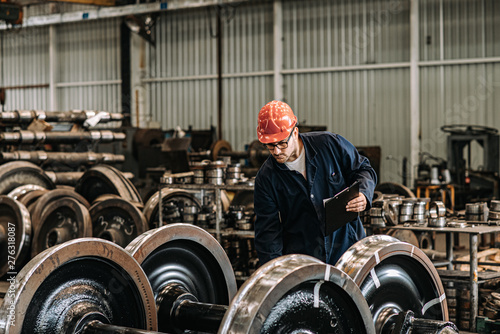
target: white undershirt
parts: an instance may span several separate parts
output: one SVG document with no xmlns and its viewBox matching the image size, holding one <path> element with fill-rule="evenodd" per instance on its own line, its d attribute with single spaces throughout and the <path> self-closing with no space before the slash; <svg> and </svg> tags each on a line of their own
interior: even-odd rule
<svg viewBox="0 0 500 334">
<path fill-rule="evenodd" d="M 306 173 L 305 154 L 305 149 L 303 149 L 301 153 L 297 159 L 291 162 L 285 162 L 285 164 L 290 170 L 294 170 L 299 172 L 300 173 L 307 179 Z"/>
</svg>

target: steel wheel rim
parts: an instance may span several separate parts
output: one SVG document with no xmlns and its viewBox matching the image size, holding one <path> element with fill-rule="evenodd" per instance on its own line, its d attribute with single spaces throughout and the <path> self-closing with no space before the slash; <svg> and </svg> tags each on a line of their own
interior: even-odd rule
<svg viewBox="0 0 500 334">
<path fill-rule="evenodd" d="M 377 331 L 380 332 L 389 322 L 390 314 L 395 314 L 410 309 L 415 313 L 414 317 L 448 321 L 448 310 L 444 289 L 436 269 L 427 256 L 419 248 L 386 235 L 373 235 L 359 241 L 349 248 L 337 262 L 336 267 L 349 275 L 360 288 L 370 306 Z"/>
<path fill-rule="evenodd" d="M 199 200 L 192 194 L 187 191 L 178 189 L 162 189 L 161 193 L 162 199 L 162 209 L 164 212 L 166 208 L 166 204 L 174 200 L 183 201 L 184 206 L 185 208 L 186 204 L 193 205 L 201 212 L 201 204 Z M 159 223 L 159 210 L 160 192 L 158 191 L 152 195 L 145 205 L 143 212 L 149 225 L 149 228 L 152 229 L 157 228 Z M 163 224 L 169 224 L 168 220 L 163 211 Z M 183 221 L 175 221 L 178 219 L 174 217 L 174 223 L 179 223 Z M 178 220 L 182 220 L 182 216 L 180 216 Z"/>
<path fill-rule="evenodd" d="M 196 226 L 188 224 L 173 224 L 147 231 L 132 241 L 126 249 L 137 261 L 143 268 L 152 286 L 155 296 L 170 282 L 181 283 L 202 302 L 217 304 L 228 304 L 234 296 L 237 290 L 236 281 L 230 262 L 224 250 L 217 241 L 206 231 Z M 204 284 L 208 287 L 213 283 L 212 289 L 216 290 L 218 286 L 222 291 L 202 291 L 197 283 L 183 271 L 191 269 L 180 261 L 193 259 L 188 255 L 185 259 L 179 256 L 183 251 L 177 252 L 184 244 L 189 246 L 196 256 L 206 261 L 198 261 L 196 265 L 207 266 L 210 260 L 215 267 L 213 272 L 208 274 L 214 276 L 207 279 L 210 281 Z M 174 250 L 170 254 L 179 255 L 176 259 L 163 256 L 170 250 Z"/>
<path fill-rule="evenodd" d="M 310 256 L 294 254 L 280 257 L 268 262 L 261 267 L 244 283 L 231 303 L 225 315 L 218 333 L 266 333 L 268 320 L 275 315 L 273 308 L 284 298 L 288 298 L 290 291 L 296 288 L 300 288 L 305 284 L 314 285 L 320 291 L 326 287 L 344 293 L 350 301 L 352 309 L 358 311 L 350 314 L 365 333 L 375 333 L 372 321 L 371 314 L 365 299 L 357 286 L 350 277 L 341 271 Z M 320 321 L 314 318 L 305 320 Z M 352 327 L 356 325 L 351 322 Z"/>
<path fill-rule="evenodd" d="M 37 320 L 43 322 L 51 312 L 49 295 L 58 293 L 57 289 L 78 286 L 82 276 L 86 276 L 99 266 L 98 271 L 102 278 L 95 277 L 91 280 L 101 293 L 99 297 L 113 296 L 113 298 L 128 298 L 132 296 L 131 301 L 120 307 L 121 302 L 114 302 L 112 306 L 119 308 L 112 324 L 157 331 L 157 322 L 153 292 L 144 273 L 136 261 L 122 248 L 105 240 L 94 238 L 82 238 L 77 240 L 73 240 L 46 250 L 39 254 L 33 259 L 18 273 L 14 287 L 15 294 L 7 294 L 0 309 L 0 318 L 6 321 L 0 323 L 0 328 L 6 333 L 35 333 L 32 326 L 25 323 L 43 313 L 42 319 Z M 8 307 L 11 305 L 15 305 L 15 326 L 12 325 Z M 69 275 L 72 279 L 64 283 L 64 275 Z M 48 294 L 43 290 L 48 288 Z M 86 289 L 89 285 L 83 285 Z M 130 307 L 130 311 L 125 310 Z"/>
<path fill-rule="evenodd" d="M 30 216 L 28 211 L 24 205 L 17 201 L 5 195 L 0 195 L 0 224 L 2 231 L 4 237 L 1 244 L 2 265 L 0 268 L 0 277 L 5 275 L 8 272 L 14 272 L 23 266 L 29 254 L 29 249 L 31 242 L 31 236 L 32 232 Z M 12 250 L 16 253 L 10 254 L 8 246 L 15 246 Z M 8 239 L 14 235 L 15 241 L 13 245 Z M 9 259 L 15 259 L 11 263 Z M 14 224 L 14 230 L 12 224 Z"/>
<path fill-rule="evenodd" d="M 51 203 L 47 206 L 39 219 L 39 224 L 35 225 L 31 252 L 33 257 L 47 248 L 54 246 L 73 239 L 92 236 L 92 223 L 88 209 L 74 198 L 67 197 Z M 67 235 L 57 236 L 59 227 L 72 235 Z"/>
<path fill-rule="evenodd" d="M 120 198 L 108 198 L 93 204 L 89 211 L 92 220 L 93 236 L 102 238 L 110 241 L 115 238 L 111 233 L 114 231 L 117 236 L 116 243 L 125 248 L 134 238 L 146 231 L 148 227 L 146 220 L 143 214 L 135 205 L 128 201 Z"/>
</svg>

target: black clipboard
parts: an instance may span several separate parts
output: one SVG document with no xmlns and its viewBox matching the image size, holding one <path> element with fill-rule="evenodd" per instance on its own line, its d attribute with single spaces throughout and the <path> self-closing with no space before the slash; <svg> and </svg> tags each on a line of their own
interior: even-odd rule
<svg viewBox="0 0 500 334">
<path fill-rule="evenodd" d="M 329 235 L 335 231 L 358 217 L 358 212 L 346 211 L 346 206 L 349 201 L 359 196 L 359 181 L 355 181 L 350 187 L 346 188 L 331 198 L 324 200 L 326 220 L 325 218 L 325 235 Z"/>
</svg>

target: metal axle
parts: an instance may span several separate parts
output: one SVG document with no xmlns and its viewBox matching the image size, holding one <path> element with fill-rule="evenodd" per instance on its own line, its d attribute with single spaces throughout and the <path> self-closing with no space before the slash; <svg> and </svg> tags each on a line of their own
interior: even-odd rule
<svg viewBox="0 0 500 334">
<path fill-rule="evenodd" d="M 178 283 L 169 283 L 160 293 L 157 298 L 158 312 L 158 320 L 159 328 L 168 330 L 174 332 L 177 327 L 186 330 L 190 330 L 201 331 L 209 333 L 216 333 L 229 306 L 222 305 L 210 304 L 198 302 L 197 298 L 185 289 L 184 286 Z"/>
<path fill-rule="evenodd" d="M 102 111 L 82 110 L 76 110 L 61 112 L 63 111 L 52 111 L 30 110 L 15 110 L 0 113 L 0 121 L 6 123 L 30 123 L 35 120 L 42 120 L 48 122 L 58 122 L 81 123 L 99 114 L 99 122 L 101 123 L 113 121 L 120 121 L 124 118 L 122 114 L 116 113 L 111 113 Z"/>
<path fill-rule="evenodd" d="M 163 333 L 155 331 L 151 331 L 117 326 L 101 322 L 98 320 L 94 320 L 89 322 L 85 325 L 81 331 L 77 331 L 76 333 L 81 334 L 169 334 L 167 333 Z"/>
<path fill-rule="evenodd" d="M 72 163 L 76 164 L 91 163 L 119 163 L 125 161 L 125 155 L 117 155 L 110 153 L 80 152 L 57 152 L 35 151 L 15 151 L 13 152 L 0 152 L 0 160 L 5 161 L 28 161 L 37 164 L 48 162 L 50 163 L 55 162 Z"/>
<path fill-rule="evenodd" d="M 84 140 L 88 140 L 94 142 L 106 143 L 116 141 L 124 141 L 126 136 L 124 133 L 117 133 L 107 130 L 96 131 L 76 132 L 58 131 L 50 132 L 38 131 L 20 130 L 22 131 L 11 132 L 7 132 L 0 134 L 0 143 L 7 144 L 29 144 L 52 143 L 77 143 Z"/>
</svg>

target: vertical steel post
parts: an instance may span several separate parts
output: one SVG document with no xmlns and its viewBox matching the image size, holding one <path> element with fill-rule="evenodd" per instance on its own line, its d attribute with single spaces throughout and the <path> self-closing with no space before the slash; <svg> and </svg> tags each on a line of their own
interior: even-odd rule
<svg viewBox="0 0 500 334">
<path fill-rule="evenodd" d="M 470 234 L 470 306 L 470 331 L 475 332 L 476 328 L 476 319 L 478 311 L 478 260 L 477 256 L 478 244 L 478 234 Z"/>
</svg>

